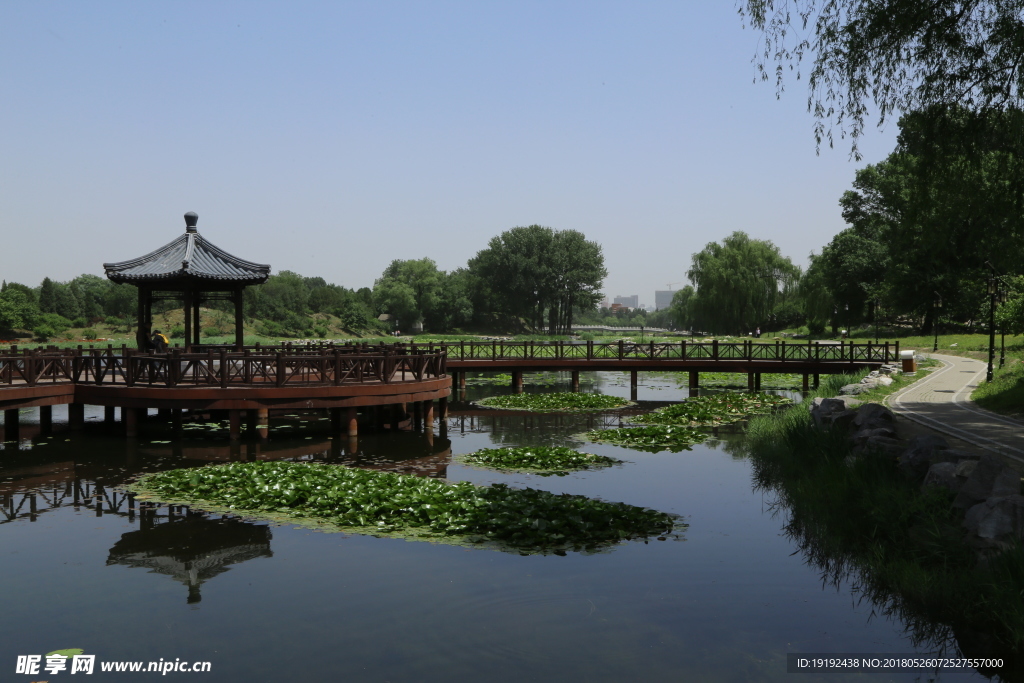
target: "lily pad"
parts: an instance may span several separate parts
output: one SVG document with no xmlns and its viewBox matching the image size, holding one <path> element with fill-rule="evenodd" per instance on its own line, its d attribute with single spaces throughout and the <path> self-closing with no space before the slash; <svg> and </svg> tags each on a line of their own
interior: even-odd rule
<svg viewBox="0 0 1024 683">
<path fill-rule="evenodd" d="M 578 452 L 572 448 L 539 446 L 527 448 L 506 448 L 484 449 L 465 455 L 457 456 L 456 460 L 465 464 L 493 469 L 500 471 L 531 473 L 543 476 L 564 476 L 574 471 L 610 466 L 623 462 L 610 457 Z"/>
<path fill-rule="evenodd" d="M 600 394 L 592 394 L 573 392 L 560 392 L 556 393 L 528 394 L 514 394 L 489 397 L 476 402 L 480 406 L 492 408 L 541 412 L 575 412 L 609 410 L 630 405 L 630 401 L 617 397 Z"/>
</svg>

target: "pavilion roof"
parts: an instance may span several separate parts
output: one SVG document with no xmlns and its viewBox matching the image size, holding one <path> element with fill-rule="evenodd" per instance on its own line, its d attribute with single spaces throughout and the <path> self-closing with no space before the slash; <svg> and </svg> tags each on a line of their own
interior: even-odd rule
<svg viewBox="0 0 1024 683">
<path fill-rule="evenodd" d="M 186 232 L 173 241 L 146 255 L 126 261 L 103 264 L 107 277 L 114 282 L 131 284 L 202 285 L 224 286 L 258 284 L 265 282 L 270 275 L 270 266 L 247 261 L 230 254 L 214 245 L 199 234 L 196 228 L 198 216 L 192 212 L 185 214 Z"/>
</svg>

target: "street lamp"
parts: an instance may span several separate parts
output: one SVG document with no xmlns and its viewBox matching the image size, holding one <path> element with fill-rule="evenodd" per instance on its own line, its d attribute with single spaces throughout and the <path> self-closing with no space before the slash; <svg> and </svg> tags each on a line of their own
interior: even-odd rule
<svg viewBox="0 0 1024 683">
<path fill-rule="evenodd" d="M 1001 339 L 1001 348 L 999 366 L 1000 370 L 1004 367 L 1005 359 L 1005 321 L 1000 329 Z M 999 300 L 1000 305 L 1005 304 L 1008 298 L 1008 293 L 1005 287 L 1000 289 Z"/>
<path fill-rule="evenodd" d="M 990 297 L 990 322 L 989 326 L 990 334 L 989 354 L 986 381 L 991 382 L 993 378 L 994 346 L 995 340 L 994 314 L 996 302 L 996 296 L 998 289 L 998 280 L 993 276 L 988 279 L 988 293 Z"/>
<path fill-rule="evenodd" d="M 936 298 L 933 303 L 933 319 L 934 337 L 933 352 L 937 352 L 938 348 L 938 328 L 939 312 L 943 305 L 941 295 L 936 291 L 934 293 Z"/>
<path fill-rule="evenodd" d="M 873 307 L 872 311 L 873 315 L 873 319 L 875 330 L 875 343 L 878 344 L 879 343 L 878 320 L 878 313 L 879 301 L 877 297 L 873 301 Z"/>
</svg>

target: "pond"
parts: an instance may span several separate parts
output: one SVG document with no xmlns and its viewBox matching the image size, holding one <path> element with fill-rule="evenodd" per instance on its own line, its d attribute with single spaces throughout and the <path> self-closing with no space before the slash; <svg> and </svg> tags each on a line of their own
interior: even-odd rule
<svg viewBox="0 0 1024 683">
<path fill-rule="evenodd" d="M 330 439 L 324 415 L 296 413 L 274 418 L 271 442 L 231 446 L 225 437 L 196 430 L 181 444 L 150 428 L 136 444 L 103 432 L 102 408 L 87 414 L 87 433 L 74 437 L 59 424 L 63 411 L 55 408 L 53 437 L 32 436 L 33 411 L 24 411 L 23 441 L 0 449 L 0 583 L 5 589 L 0 663 L 6 680 L 59 681 L 71 673 L 12 675 L 18 657 L 74 647 L 97 656 L 93 680 L 136 680 L 140 675 L 100 671 L 101 662 L 210 662 L 210 672 L 189 679 L 228 682 L 331 680 L 356 681 L 704 681 L 787 681 L 787 653 L 930 653 L 898 619 L 879 616 L 847 580 L 832 585 L 785 534 L 786 512 L 775 508 L 771 493 L 756 490 L 739 429 L 722 429 L 715 438 L 681 452 L 644 453 L 606 444 L 582 444 L 577 435 L 592 429 L 627 424 L 628 415 L 661 407 L 686 395 L 671 377 L 642 377 L 638 406 L 593 414 L 528 414 L 480 409 L 469 401 L 510 391 L 506 386 L 475 384 L 451 407 L 446 434 L 388 433 L 360 435 L 353 453 L 346 439 Z M 232 460 L 278 458 L 339 462 L 481 484 L 503 483 L 636 505 L 680 516 L 685 523 L 673 539 L 624 542 L 598 553 L 528 554 L 429 542 L 321 532 L 297 526 L 223 517 L 178 507 L 148 508 L 124 499 L 118 487 L 137 473 Z M 495 472 L 457 464 L 455 456 L 494 446 L 571 446 L 624 461 L 618 465 L 555 477 Z M 584 390 L 629 397 L 628 374 L 597 373 L 585 378 Z M 863 680 L 864 674 L 807 674 L 800 681 Z M 937 681 L 982 680 L 974 671 L 945 671 Z M 526 391 L 566 391 L 565 376 Z M 923 680 L 919 672 L 888 672 L 882 680 Z"/>
</svg>

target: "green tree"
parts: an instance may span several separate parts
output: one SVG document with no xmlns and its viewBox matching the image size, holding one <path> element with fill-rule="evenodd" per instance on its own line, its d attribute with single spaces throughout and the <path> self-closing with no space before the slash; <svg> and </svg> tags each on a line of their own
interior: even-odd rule
<svg viewBox="0 0 1024 683">
<path fill-rule="evenodd" d="M 32 297 L 23 288 L 15 287 L 15 283 L 9 283 L 5 289 L 0 294 L 0 330 L 11 331 L 18 329 L 30 328 L 35 324 L 40 312 Z"/>
<path fill-rule="evenodd" d="M 435 314 L 439 301 L 438 297 L 445 277 L 444 273 L 438 270 L 435 262 L 427 257 L 419 260 L 393 260 L 374 284 L 373 299 L 380 312 L 396 316 L 407 329 L 419 322 L 424 322 L 426 328 L 436 332 L 443 323 Z"/>
<path fill-rule="evenodd" d="M 474 305 L 478 311 L 489 311 L 498 323 L 512 328 L 531 327 L 536 330 L 544 329 L 546 320 L 549 333 L 554 333 L 571 328 L 573 311 L 578 308 L 593 308 L 600 299 L 600 289 L 607 274 L 600 244 L 589 241 L 578 231 L 558 231 L 538 225 L 513 228 L 490 240 L 487 248 L 479 252 L 469 263 L 469 270 L 479 284 Z"/>
<path fill-rule="evenodd" d="M 55 285 L 55 312 L 64 318 L 71 320 L 82 316 L 82 308 L 76 292 L 77 288 L 69 284 L 60 283 Z"/>
<path fill-rule="evenodd" d="M 928 110 L 935 105 L 956 105 L 980 112 L 1020 108 L 1024 94 L 1024 4 L 1019 0 L 779 0 L 747 0 L 741 14 L 765 36 L 757 57 L 761 79 L 775 81 L 778 95 L 783 91 L 785 71 L 799 70 L 805 57 L 810 57 L 808 110 L 816 117 L 815 136 L 819 144 L 826 139 L 831 147 L 836 127 L 841 138 L 850 135 L 853 154 L 859 159 L 857 143 L 864 130 L 870 102 L 879 115 L 879 126 L 897 111 Z"/>
<path fill-rule="evenodd" d="M 45 277 L 41 284 L 38 296 L 38 302 L 39 310 L 43 313 L 52 313 L 56 312 L 57 300 L 56 289 L 56 285 L 49 277 Z"/>
<path fill-rule="evenodd" d="M 694 323 L 701 328 L 717 333 L 746 333 L 766 324 L 783 291 L 799 280 L 800 270 L 769 241 L 752 239 L 744 233 L 738 231 L 723 240 L 722 244 L 711 242 L 700 252 L 693 255 L 692 265 L 687 275 L 697 291 L 689 305 Z"/>
<path fill-rule="evenodd" d="M 691 309 L 691 303 L 696 292 L 692 286 L 688 285 L 674 293 L 669 309 L 674 322 L 678 329 L 685 330 L 693 330 L 693 317 Z"/>
</svg>

